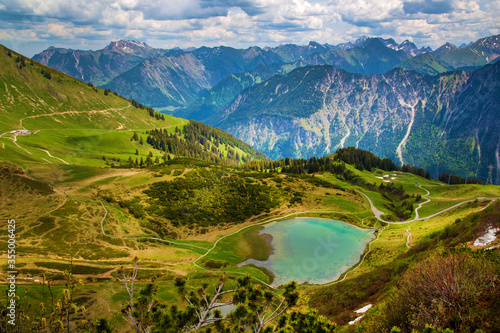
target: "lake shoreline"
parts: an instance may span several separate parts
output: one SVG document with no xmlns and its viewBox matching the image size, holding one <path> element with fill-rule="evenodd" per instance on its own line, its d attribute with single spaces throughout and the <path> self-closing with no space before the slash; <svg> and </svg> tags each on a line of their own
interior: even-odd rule
<svg viewBox="0 0 500 333">
<path fill-rule="evenodd" d="M 260 246 L 255 252 L 266 255 L 258 258 L 249 258 L 239 263 L 238 266 L 256 266 L 262 270 L 270 271 L 274 277 L 273 281 L 276 286 L 283 284 L 285 280 L 293 279 L 305 284 L 313 284 L 318 285 L 330 283 L 334 281 L 359 263 L 367 249 L 368 244 L 373 240 L 373 228 L 365 229 L 346 222 L 332 219 L 312 217 L 296 217 L 282 221 L 296 221 L 291 226 L 287 226 L 277 221 L 268 224 L 264 227 L 254 231 L 251 236 L 256 240 L 252 244 Z M 295 246 L 293 252 L 301 255 L 292 261 L 283 251 L 283 244 L 289 252 L 289 246 Z M 298 244 L 292 240 L 301 240 L 304 236 L 305 241 Z M 334 265 L 326 265 L 326 260 Z M 363 236 L 366 232 L 371 235 Z M 355 247 L 350 246 L 357 242 Z M 277 239 L 272 238 L 279 235 Z"/>
<path fill-rule="evenodd" d="M 244 260 L 237 264 L 238 267 L 243 267 L 245 266 L 252 267 L 261 271 L 269 278 L 269 283 L 272 284 L 275 278 L 275 276 L 273 272 L 267 268 L 262 266 L 256 265 L 255 262 L 263 262 L 268 260 L 270 255 L 274 254 L 274 247 L 272 246 L 273 236 L 267 233 L 260 233 L 265 227 L 261 227 L 250 234 L 252 241 L 252 246 L 258 246 L 260 250 L 251 251 L 251 254 L 247 256 Z"/>
<path fill-rule="evenodd" d="M 264 241 L 266 245 L 266 253 L 267 257 L 263 260 L 268 260 L 269 256 L 273 254 L 274 254 L 274 248 L 272 244 L 273 238 L 274 237 L 270 234 L 266 233 L 260 233 L 261 230 L 259 230 L 258 232 L 257 230 L 257 235 L 261 237 Z"/>
<path fill-rule="evenodd" d="M 318 212 L 316 213 L 301 213 L 296 216 L 292 217 L 284 217 L 280 219 L 267 222 L 261 224 L 264 226 L 269 225 L 274 223 L 278 223 L 292 219 L 301 218 L 311 218 L 329 220 L 333 220 L 344 223 L 348 224 L 360 230 L 366 231 L 367 230 L 372 230 L 374 231 L 378 229 L 373 227 L 367 226 L 360 226 L 354 223 L 353 220 L 346 218 L 345 214 L 333 213 L 327 213 L 332 215 L 334 215 L 330 217 L 314 216 L 314 214 L 323 215 L 326 213 Z"/>
</svg>

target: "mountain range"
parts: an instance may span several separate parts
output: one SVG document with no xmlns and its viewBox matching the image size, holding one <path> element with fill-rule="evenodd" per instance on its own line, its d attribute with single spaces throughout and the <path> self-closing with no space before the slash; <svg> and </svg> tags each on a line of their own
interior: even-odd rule
<svg viewBox="0 0 500 333">
<path fill-rule="evenodd" d="M 392 39 L 362 37 L 355 42 L 333 45 L 311 42 L 307 45 L 286 44 L 275 47 L 236 49 L 226 46 L 188 50 L 175 49 L 169 50 L 155 49 L 143 43 L 127 41 L 114 42 L 100 51 L 81 51 L 50 48 L 32 58 L 52 67 L 160 110 L 168 110 L 177 116 L 200 121 L 226 130 L 273 158 L 288 156 L 307 157 L 332 153 L 337 148 L 351 145 L 370 150 L 381 156 L 392 158 L 398 162 L 431 169 L 434 176 L 443 171 L 451 171 L 463 176 L 486 176 L 488 164 L 500 165 L 497 157 L 500 141 L 493 128 L 499 128 L 498 60 L 500 53 L 500 34 L 458 47 L 448 43 L 433 51 L 428 47 L 420 48 L 408 41 L 399 44 Z"/>
<path fill-rule="evenodd" d="M 133 41 L 123 41 L 113 42 L 103 49 L 95 51 L 82 51 L 52 47 L 34 56 L 33 59 L 81 80 L 103 88 L 108 88 L 145 105 L 158 108 L 169 107 L 186 107 L 197 99 L 206 95 L 208 91 L 229 75 L 251 71 L 261 64 L 268 65 L 274 64 L 281 65 L 294 63 L 300 61 L 301 65 L 332 65 L 350 72 L 368 75 L 384 73 L 396 67 L 401 67 L 432 75 L 450 70 L 477 68 L 493 61 L 500 55 L 499 35 L 478 40 L 469 46 L 460 48 L 448 43 L 439 48 L 434 52 L 428 47 L 418 49 L 416 45 L 407 40 L 399 44 L 392 39 L 372 38 L 362 37 L 355 42 L 336 45 L 322 44 L 311 42 L 307 45 L 284 44 L 273 48 L 251 47 L 247 49 L 237 49 L 222 46 L 213 48 L 203 47 L 192 50 L 173 49 L 169 50 L 151 48 L 146 44 Z M 423 54 L 432 54 L 436 57 L 422 62 L 413 59 Z"/>
<path fill-rule="evenodd" d="M 429 169 L 435 174 L 444 170 L 467 176 L 486 174 L 488 164 L 499 165 L 500 137 L 497 129 L 500 128 L 500 62 L 472 71 L 457 71 L 431 76 L 397 68 L 384 74 L 366 76 L 361 74 L 349 73 L 332 66 L 312 66 L 299 68 L 286 75 L 273 77 L 265 82 L 243 91 L 220 111 L 207 119 L 207 123 L 227 131 L 248 143 L 272 158 L 321 156 L 331 154 L 338 148 L 352 146 L 366 149 L 404 164 L 416 165 Z"/>
</svg>

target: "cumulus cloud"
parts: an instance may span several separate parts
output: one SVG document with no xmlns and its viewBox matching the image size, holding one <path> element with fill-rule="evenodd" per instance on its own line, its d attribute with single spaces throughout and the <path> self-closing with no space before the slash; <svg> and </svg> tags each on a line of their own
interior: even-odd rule
<svg viewBox="0 0 500 333">
<path fill-rule="evenodd" d="M 141 40 L 157 47 L 213 46 L 222 44 L 238 47 L 246 47 L 254 45 L 271 46 L 281 43 L 305 44 L 311 40 L 333 44 L 354 40 L 362 35 L 392 37 L 399 41 L 406 39 L 425 45 L 436 47 L 448 41 L 458 44 L 499 32 L 498 16 L 500 12 L 500 3 L 496 0 L 370 0 L 353 0 L 347 2 L 343 0 L 184 0 L 175 2 L 167 0 L 0 0 L 0 43 L 15 43 L 19 50 L 58 44 L 62 47 L 102 47 L 111 41 L 124 38 Z"/>
</svg>

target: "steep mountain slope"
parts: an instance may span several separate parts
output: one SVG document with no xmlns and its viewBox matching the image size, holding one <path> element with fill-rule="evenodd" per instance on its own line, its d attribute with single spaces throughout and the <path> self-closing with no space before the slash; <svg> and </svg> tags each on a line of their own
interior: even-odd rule
<svg viewBox="0 0 500 333">
<path fill-rule="evenodd" d="M 252 47 L 245 49 L 238 49 L 222 46 L 212 48 L 202 47 L 197 49 L 192 52 L 195 58 L 199 60 L 204 65 L 205 69 L 210 75 L 210 83 L 212 87 L 228 75 L 232 73 L 241 73 L 252 69 L 261 64 L 269 65 L 272 64 L 280 64 L 285 62 L 280 56 L 268 49 L 264 49 L 257 47 Z"/>
<path fill-rule="evenodd" d="M 218 114 L 211 118 L 209 123 L 228 131 L 273 158 L 288 156 L 299 157 L 329 154 L 339 147 L 354 146 L 370 150 L 380 156 L 388 157 L 397 161 L 430 169 L 434 172 L 448 170 L 464 176 L 485 175 L 485 167 L 491 163 L 499 167 L 500 136 L 496 128 L 500 128 L 500 94 L 499 73 L 500 63 L 471 72 L 460 71 L 436 76 L 425 76 L 412 71 L 396 69 L 385 74 L 366 76 L 346 72 L 330 66 L 319 66 L 300 68 L 284 76 L 276 76 L 263 83 L 242 92 Z"/>
<path fill-rule="evenodd" d="M 50 48 L 35 56 L 34 59 L 79 79 L 113 91 L 151 107 L 162 108 L 182 108 L 194 103 L 190 110 L 185 112 L 190 118 L 204 119 L 205 108 L 199 109 L 202 114 L 198 117 L 194 111 L 200 104 L 199 99 L 205 97 L 219 101 L 212 108 L 220 108 L 221 101 L 227 101 L 229 94 L 221 91 L 221 96 L 216 96 L 219 87 L 206 96 L 207 92 L 225 79 L 231 80 L 231 76 L 254 70 L 259 65 L 276 65 L 291 64 L 301 61 L 301 65 L 331 65 L 350 72 L 368 75 L 384 73 L 396 67 L 410 68 L 426 74 L 437 74 L 453 69 L 474 69 L 496 60 L 500 52 L 499 36 L 492 36 L 480 40 L 464 48 L 458 48 L 448 43 L 434 52 L 437 60 L 424 53 L 432 51 L 427 47 L 419 49 L 409 40 L 399 44 L 392 39 L 362 37 L 354 43 L 344 43 L 336 46 L 311 42 L 307 45 L 286 44 L 271 48 L 252 47 L 245 49 L 237 49 L 223 46 L 211 48 L 203 47 L 192 50 L 173 49 L 169 50 L 155 49 L 145 44 L 128 41 L 113 42 L 103 50 L 93 51 L 85 51 Z M 250 85 L 246 83 L 239 85 L 242 90 Z M 238 84 L 234 84 L 231 89 L 235 91 Z"/>
<path fill-rule="evenodd" d="M 480 67 L 492 62 L 500 56 L 500 35 L 496 35 L 490 37 L 482 38 L 470 45 L 462 48 L 458 48 L 455 46 L 448 43 L 444 45 L 435 51 L 434 54 L 437 55 L 438 59 L 453 69 L 472 69 Z"/>
<path fill-rule="evenodd" d="M 53 124 L 55 129 L 64 126 L 71 128 L 81 119 L 80 129 L 91 125 L 94 129 L 102 128 L 108 128 L 112 130 L 122 125 L 122 129 L 131 126 L 152 126 L 156 121 L 149 117 L 145 111 L 140 112 L 123 98 L 107 93 L 102 90 L 86 84 L 67 75 L 28 59 L 5 48 L 0 45 L 0 57 L 2 64 L 0 74 L 2 94 L 5 98 L 0 99 L 0 108 L 2 115 L 0 119 L 0 130 L 4 133 L 10 130 L 25 129 L 35 130 L 43 128 L 49 128 Z M 90 119 L 86 119 L 90 114 L 97 121 L 93 124 L 89 124 Z"/>
<path fill-rule="evenodd" d="M 452 69 L 444 63 L 437 58 L 434 54 L 430 53 L 422 53 L 398 65 L 398 67 L 408 70 L 414 70 L 422 74 L 431 75 L 436 75 L 447 71 L 451 71 Z"/>
<path fill-rule="evenodd" d="M 198 60 L 190 53 L 180 53 L 179 55 L 170 57 L 157 57 L 145 60 L 137 66 L 130 70 L 120 75 L 104 86 L 106 88 L 133 99 L 152 107 L 162 107 L 168 105 L 176 107 L 190 103 L 210 89 L 210 74 L 205 69 L 202 63 Z"/>
<path fill-rule="evenodd" d="M 203 47 L 191 52 L 179 52 L 173 55 L 148 59 L 132 69 L 120 75 L 104 86 L 125 96 L 136 99 L 140 102 L 153 107 L 178 106 L 186 106 L 193 102 L 204 94 L 228 75 L 249 71 L 262 64 L 267 65 L 276 63 L 280 64 L 284 62 L 272 52 L 255 47 L 243 50 L 226 47 L 211 48 Z"/>
<path fill-rule="evenodd" d="M 215 86 L 205 95 L 187 107 L 175 113 L 176 116 L 187 119 L 191 119 L 205 122 L 227 104 L 232 101 L 237 94 L 243 90 L 265 81 L 274 75 L 278 74 L 282 75 L 287 73 L 296 68 L 306 66 L 303 62 L 299 61 L 294 63 L 281 65 L 276 64 L 266 65 L 262 64 L 250 71 L 238 74 L 230 74 Z"/>
<path fill-rule="evenodd" d="M 52 47 L 36 55 L 32 59 L 53 68 L 65 73 L 84 82 L 90 82 L 95 85 L 100 86 L 108 82 L 113 78 L 124 72 L 129 70 L 140 63 L 145 59 L 158 55 L 166 53 L 167 51 L 152 48 L 146 44 L 133 41 L 119 40 L 121 41 L 111 43 L 103 49 L 95 51 L 87 51 L 58 48 Z"/>
<path fill-rule="evenodd" d="M 251 71 L 240 74 L 231 74 L 215 86 L 204 96 L 184 109 L 175 114 L 180 117 L 202 121 L 206 121 L 234 98 L 241 91 L 265 80 L 276 74 L 285 74 L 296 68 L 318 63 L 323 64 L 333 64 L 337 67 L 352 72 L 358 72 L 367 74 L 384 72 L 402 61 L 411 57 L 402 51 L 395 50 L 385 45 L 387 41 L 379 38 L 367 39 L 356 42 L 357 47 L 346 50 L 334 47 L 326 48 L 319 44 L 311 42 L 306 48 L 288 44 L 277 47 L 273 51 L 278 53 L 285 59 L 302 58 L 313 50 L 318 51 L 308 55 L 304 60 L 282 65 L 260 66 Z M 430 70 L 418 61 L 413 65 L 423 71 Z M 396 48 L 400 46 L 393 41 L 392 47 Z M 293 56 L 288 55 L 291 49 Z M 441 67 L 436 68 L 442 72 Z M 402 47 L 406 47 L 403 42 Z M 300 49 L 303 53 L 298 53 Z"/>
<path fill-rule="evenodd" d="M 307 58 L 306 62 L 311 65 L 332 65 L 336 67 L 352 73 L 370 74 L 383 73 L 393 68 L 398 64 L 412 57 L 408 53 L 401 51 L 397 51 L 388 47 L 378 38 L 368 38 L 362 45 L 346 50 L 330 50 L 324 54 L 316 54 Z"/>
<path fill-rule="evenodd" d="M 367 74 L 382 73 L 411 58 L 410 52 L 418 52 L 405 44 L 401 46 L 405 51 L 397 49 L 400 45 L 394 42 L 393 48 L 386 46 L 381 38 L 368 38 L 357 42 L 355 47 L 347 50 L 337 49 L 312 42 L 305 46 L 287 44 L 272 48 L 260 48 L 256 47 L 240 50 L 227 47 L 208 48 L 204 46 L 189 53 L 179 52 L 178 54 L 148 60 L 114 79 L 105 87 L 150 106 L 161 108 L 167 106 L 184 106 L 189 109 L 181 112 L 183 117 L 201 120 L 205 119 L 221 107 L 221 103 L 230 101 L 229 96 L 233 97 L 242 90 L 254 84 L 246 81 L 254 75 L 250 72 L 262 65 L 268 66 L 288 64 L 292 67 L 309 65 L 328 64 L 353 72 Z M 152 62 L 165 64 L 162 66 L 154 66 Z M 242 85 L 233 81 L 236 76 Z M 224 87 L 231 86 L 231 94 Z M 184 59 L 190 59 L 187 67 Z M 209 94 L 205 95 L 210 88 L 214 88 Z M 200 105 L 209 103 L 208 108 Z M 249 73 L 241 76 L 245 71 Z M 190 78 L 196 82 L 189 82 Z M 218 102 L 212 103 L 215 98 Z M 199 98 L 204 99 L 193 102 Z"/>
</svg>

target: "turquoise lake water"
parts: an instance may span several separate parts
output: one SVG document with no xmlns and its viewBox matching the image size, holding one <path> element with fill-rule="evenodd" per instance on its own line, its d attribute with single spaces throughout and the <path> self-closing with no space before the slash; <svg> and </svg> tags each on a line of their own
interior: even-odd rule
<svg viewBox="0 0 500 333">
<path fill-rule="evenodd" d="M 367 245 L 374 237 L 373 230 L 360 229 L 349 224 L 335 220 L 318 218 L 300 217 L 266 225 L 259 234 L 270 234 L 273 238 L 271 244 L 273 248 L 273 252 L 266 261 L 258 261 L 254 259 L 248 259 L 237 266 L 252 264 L 269 269 L 275 276 L 272 286 L 277 286 L 287 283 L 292 280 L 302 283 L 307 282 L 315 284 L 321 284 L 336 280 L 341 274 L 358 262 Z"/>
</svg>

